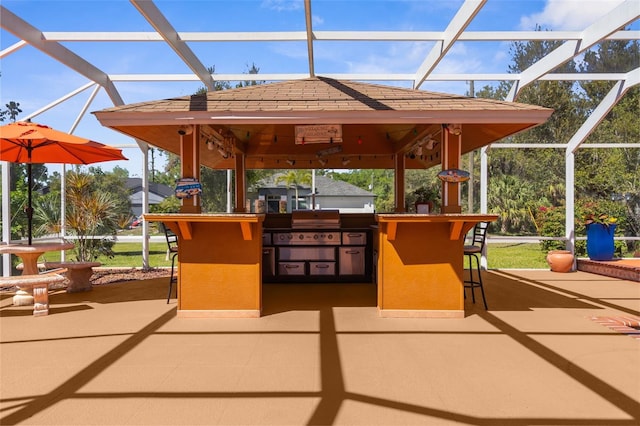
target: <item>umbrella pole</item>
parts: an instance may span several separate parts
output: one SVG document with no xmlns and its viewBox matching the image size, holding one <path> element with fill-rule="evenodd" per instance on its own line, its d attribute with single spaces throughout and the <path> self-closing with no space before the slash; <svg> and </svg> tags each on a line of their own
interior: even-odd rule
<svg viewBox="0 0 640 426">
<path fill-rule="evenodd" d="M 32 165 L 30 162 L 27 164 L 28 184 L 28 196 L 27 207 L 24 209 L 27 215 L 28 225 L 28 244 L 31 245 L 32 243 L 32 218 L 33 214 L 32 199 Z"/>
</svg>

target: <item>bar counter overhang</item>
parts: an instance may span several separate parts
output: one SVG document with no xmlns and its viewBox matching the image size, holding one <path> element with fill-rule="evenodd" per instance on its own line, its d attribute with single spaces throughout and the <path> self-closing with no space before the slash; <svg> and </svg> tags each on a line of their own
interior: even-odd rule
<svg viewBox="0 0 640 426">
<path fill-rule="evenodd" d="M 263 217 L 246 213 L 246 169 L 310 169 L 320 167 L 327 169 L 394 169 L 394 213 L 371 215 L 375 250 L 378 254 L 375 272 L 378 288 L 378 307 L 382 316 L 431 316 L 458 317 L 464 315 L 462 267 L 464 234 L 477 222 L 496 220 L 493 215 L 461 215 L 460 182 L 442 181 L 442 215 L 405 215 L 405 169 L 425 169 L 439 165 L 444 173 L 459 172 L 461 156 L 506 137 L 544 123 L 554 111 L 540 106 L 431 92 L 312 76 L 307 79 L 259 85 L 114 107 L 94 112 L 101 124 L 154 146 L 181 156 L 181 178 L 200 181 L 200 166 L 234 171 L 234 214 L 201 214 L 201 199 L 198 195 L 182 200 L 179 215 L 145 215 L 145 220 L 163 222 L 179 236 L 179 278 L 178 315 L 183 316 L 259 316 L 261 311 L 261 249 Z"/>
</svg>

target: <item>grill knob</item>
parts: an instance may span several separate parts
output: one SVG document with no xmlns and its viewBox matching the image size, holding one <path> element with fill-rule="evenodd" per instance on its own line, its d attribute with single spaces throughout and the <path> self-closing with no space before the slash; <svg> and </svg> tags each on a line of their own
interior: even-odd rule
<svg viewBox="0 0 640 426">
<path fill-rule="evenodd" d="M 304 238 L 303 234 L 300 234 L 299 237 L 300 240 L 303 240 Z"/>
<path fill-rule="evenodd" d="M 319 235 L 318 234 L 314 234 L 313 238 L 316 240 L 320 239 L 319 238 Z"/>
<path fill-rule="evenodd" d="M 327 237 L 329 240 L 333 239 L 333 235 L 332 234 L 328 234 Z"/>
</svg>

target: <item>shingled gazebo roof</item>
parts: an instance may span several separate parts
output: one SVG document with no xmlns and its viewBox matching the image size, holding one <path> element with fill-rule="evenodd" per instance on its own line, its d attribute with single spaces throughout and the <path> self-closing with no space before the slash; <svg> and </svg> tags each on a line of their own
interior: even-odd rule
<svg viewBox="0 0 640 426">
<path fill-rule="evenodd" d="M 205 134 L 210 131 L 222 135 L 233 135 L 235 149 L 245 153 L 248 168 L 287 168 L 286 159 L 295 159 L 298 167 L 305 167 L 318 158 L 319 144 L 295 145 L 294 129 L 295 125 L 338 125 L 342 127 L 343 141 L 340 152 L 328 158 L 356 159 L 361 162 L 350 166 L 358 168 L 392 168 L 392 154 L 409 151 L 421 139 L 427 137 L 437 140 L 444 125 L 455 123 L 463 125 L 462 153 L 470 151 L 544 122 L 552 114 L 552 109 L 519 103 L 469 97 L 380 85 L 316 77 L 306 79 L 259 85 L 195 95 L 137 103 L 105 109 L 94 113 L 102 124 L 171 152 L 179 154 L 179 126 L 200 124 Z M 230 168 L 231 162 L 203 145 L 200 156 L 203 164 L 215 168 Z M 406 167 L 427 167 L 440 163 L 435 151 L 424 155 Z M 338 168 L 337 162 L 326 167 Z"/>
</svg>

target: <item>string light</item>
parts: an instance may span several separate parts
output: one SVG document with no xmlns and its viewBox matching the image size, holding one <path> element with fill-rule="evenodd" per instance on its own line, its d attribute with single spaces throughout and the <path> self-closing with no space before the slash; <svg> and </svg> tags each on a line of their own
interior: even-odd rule
<svg viewBox="0 0 640 426">
<path fill-rule="evenodd" d="M 362 139 L 359 135 L 358 138 L 357 142 L 360 146 L 362 143 Z"/>
</svg>

